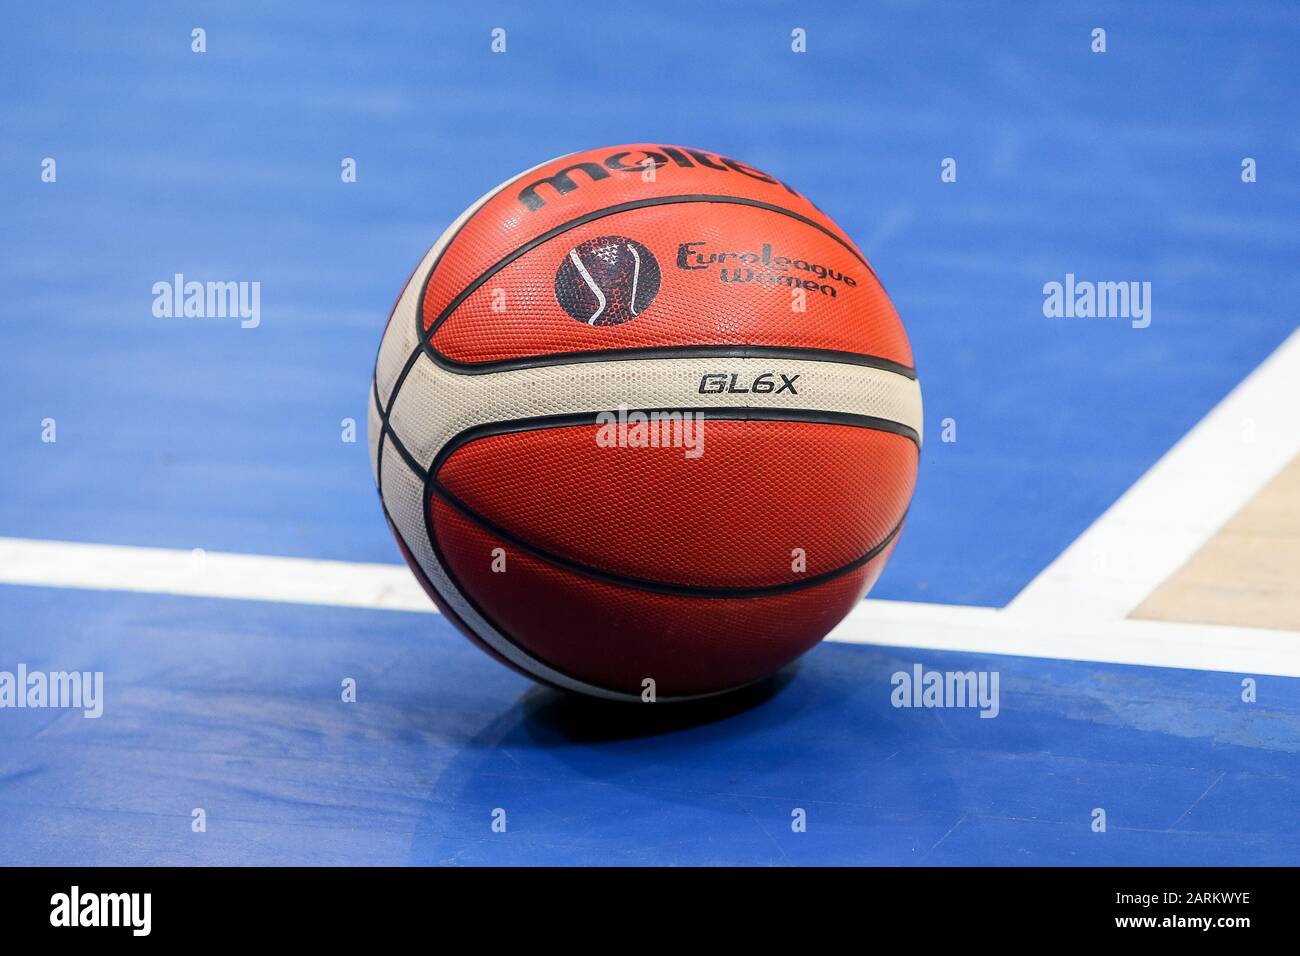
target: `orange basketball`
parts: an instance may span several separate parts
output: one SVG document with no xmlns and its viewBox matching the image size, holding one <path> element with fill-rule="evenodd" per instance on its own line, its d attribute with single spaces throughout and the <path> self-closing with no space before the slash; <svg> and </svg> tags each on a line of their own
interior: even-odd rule
<svg viewBox="0 0 1300 956">
<path fill-rule="evenodd" d="M 389 319 L 376 364 L 369 418 L 371 459 L 387 517 L 410 566 L 443 613 L 490 653 L 534 678 L 569 690 L 628 700 L 689 698 L 732 689 L 771 674 L 815 645 L 871 589 L 897 540 L 916 480 L 922 405 L 909 343 L 897 313 L 864 256 L 836 223 L 789 185 L 743 162 L 695 148 L 640 144 L 590 150 L 541 164 L 480 198 L 445 231 L 412 274 Z"/>
</svg>

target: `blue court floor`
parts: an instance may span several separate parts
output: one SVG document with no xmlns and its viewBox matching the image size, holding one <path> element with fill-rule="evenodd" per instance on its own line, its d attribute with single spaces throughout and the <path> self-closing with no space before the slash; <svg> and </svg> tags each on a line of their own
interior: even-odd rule
<svg viewBox="0 0 1300 956">
<path fill-rule="evenodd" d="M 920 483 L 905 533 L 873 599 L 1003 608 L 1296 329 L 1300 284 L 1300 7 L 1287 3 L 1134 8 L 1130 5 L 720 4 L 705 7 L 466 5 L 52 4 L 9 8 L 0 34 L 3 213 L 0 247 L 0 537 L 368 563 L 401 562 L 374 495 L 364 437 L 367 387 L 384 319 L 413 264 L 467 202 L 547 157 L 610 142 L 684 142 L 736 156 L 793 183 L 855 236 L 888 289 L 911 335 L 927 413 Z M 1242 701 L 1243 674 L 828 642 L 768 685 L 702 709 L 635 714 L 568 699 L 499 667 L 438 616 L 398 611 L 0 583 L 0 669 L 103 671 L 107 693 L 101 719 L 66 710 L 0 709 L 0 864 L 1300 864 L 1300 681 L 1259 675 L 1257 701 Z M 155 318 L 151 285 L 175 276 L 261 282 L 261 325 Z M 1152 283 L 1152 325 L 1044 317 L 1043 285 L 1066 277 Z M 1000 674 L 1000 714 L 892 707 L 890 675 L 913 668 Z M 339 181 L 344 157 L 357 160 L 357 183 Z M 1090 51 L 1092 28 L 1106 28 L 1107 52 Z M 357 680 L 356 704 L 339 701 L 344 678 Z M 339 440 L 347 418 L 360 422 L 358 442 Z M 507 53 L 489 52 L 496 27 L 506 29 Z M 940 181 L 944 159 L 957 159 L 957 182 Z M 807 53 L 790 51 L 794 28 L 806 30 Z M 195 27 L 206 30 L 207 53 L 190 51 Z M 1242 183 L 1245 157 L 1256 161 L 1258 181 Z"/>
</svg>

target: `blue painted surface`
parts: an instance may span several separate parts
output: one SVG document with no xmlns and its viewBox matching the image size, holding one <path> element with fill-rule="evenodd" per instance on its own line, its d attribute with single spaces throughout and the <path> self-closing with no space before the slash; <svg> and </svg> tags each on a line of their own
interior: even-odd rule
<svg viewBox="0 0 1300 956">
<path fill-rule="evenodd" d="M 475 5 L 447 15 L 415 3 L 387 9 L 139 6 L 87 13 L 80 4 L 16 8 L 3 45 L 12 94 L 1 107 L 0 171 L 8 192 L 0 278 L 6 293 L 0 333 L 0 436 L 13 464 L 0 478 L 0 534 L 368 560 L 396 558 L 371 494 L 364 445 L 339 442 L 340 419 L 363 421 L 368 374 L 384 317 L 409 270 L 447 222 L 482 191 L 541 159 L 587 146 L 647 138 L 696 143 L 738 155 L 791 181 L 841 221 L 871 257 L 911 331 L 926 396 L 928 441 L 913 515 L 878 596 L 1003 605 L 1287 335 L 1300 293 L 1300 152 L 1296 152 L 1299 9 L 1281 2 L 1225 11 L 1208 4 L 1175 17 L 1116 6 L 1001 10 L 800 6 L 810 53 L 788 53 L 791 11 L 737 4 L 663 11 L 651 4 L 606 5 L 580 30 L 532 5 Z M 173 276 L 262 281 L 263 326 L 153 318 L 150 287 Z M 1070 271 L 1083 278 L 1153 282 L 1153 325 L 1044 319 L 1041 287 Z M 1088 30 L 1099 22 L 1109 29 L 1109 53 L 1090 54 Z M 508 54 L 488 53 L 488 29 L 507 27 Z M 1260 183 L 1239 182 L 1241 156 L 1259 160 Z M 58 446 L 36 441 L 45 416 L 59 421 Z M 208 29 L 209 53 L 188 52 L 192 26 Z M 339 183 L 341 157 L 358 159 L 359 183 Z M 59 160 L 58 184 L 38 181 L 43 156 Z M 939 182 L 942 158 L 958 159 L 958 183 Z M 940 421 L 957 420 L 957 443 L 938 442 Z"/>
<path fill-rule="evenodd" d="M 30 669 L 99 668 L 106 674 L 104 716 L 94 721 L 74 712 L 7 711 L 0 720 L 0 863 L 598 864 L 1019 864 L 1296 863 L 1300 854 L 1294 823 L 1300 738 L 1300 681 L 1261 678 L 1257 704 L 1242 703 L 1236 675 L 825 645 L 761 693 L 703 711 L 591 705 L 536 686 L 488 660 L 439 617 L 118 594 L 3 587 L 7 636 L 24 635 Z M 1001 711 L 991 720 L 972 710 L 896 709 L 891 676 L 917 663 L 929 670 L 997 670 Z M 340 702 L 340 681 L 357 680 L 357 703 Z M 191 833 L 193 808 L 207 812 L 207 833 Z M 791 832 L 793 809 L 807 811 L 807 832 Z M 506 833 L 490 832 L 494 809 L 506 810 Z M 1096 807 L 1107 812 L 1107 833 L 1089 828 Z"/>
<path fill-rule="evenodd" d="M 677 7 L 626 4 L 557 13 L 535 4 L 389 7 L 140 4 L 100 9 L 61 3 L 12 8 L 0 41 L 0 176 L 5 184 L 0 250 L 0 535 L 377 561 L 398 559 L 374 497 L 362 442 L 339 441 L 341 418 L 363 420 L 369 373 L 382 322 L 407 272 L 446 223 L 483 190 L 545 157 L 603 143 L 660 138 L 728 152 L 793 182 L 839 220 L 865 249 L 909 325 L 925 393 L 928 443 L 910 522 L 876 597 L 1001 606 L 1294 329 L 1300 288 L 1300 106 L 1300 9 L 1289 3 L 1135 10 L 1126 5 L 934 8 L 923 4 Z M 1240 705 L 1234 676 L 917 654 L 929 667 L 997 667 L 1007 699 L 999 719 L 889 708 L 887 674 L 906 663 L 872 648 L 822 647 L 766 703 L 697 728 L 597 742 L 579 730 L 606 721 L 530 687 L 463 644 L 438 618 L 4 587 L 0 664 L 105 669 L 113 707 L 100 722 L 42 712 L 0 712 L 0 862 L 1296 862 L 1295 683 L 1269 680 L 1257 706 Z M 151 285 L 174 275 L 262 282 L 262 327 L 153 318 Z M 1065 276 L 1153 283 L 1153 325 L 1043 318 L 1041 287 Z M 510 810 L 510 835 L 487 835 L 484 814 L 498 804 Z M 336 704 L 339 679 L 362 679 L 359 705 Z M 1091 807 L 1109 808 L 1111 832 L 1087 832 Z M 210 809 L 209 834 L 189 834 L 191 807 Z M 790 806 L 809 809 L 809 833 L 789 834 Z M 509 53 L 488 54 L 488 29 L 507 28 Z M 789 53 L 791 27 L 808 29 L 809 54 Z M 1108 29 L 1109 53 L 1088 52 L 1091 27 Z M 358 159 L 360 182 L 338 182 L 343 156 Z M 1258 159 L 1260 182 L 1240 183 L 1241 157 Z M 188 52 L 192 27 L 207 28 L 209 53 Z M 58 159 L 58 184 L 38 180 L 45 156 Z M 958 159 L 958 183 L 938 181 L 943 158 Z M 39 442 L 45 417 L 58 420 L 58 443 Z M 959 441 L 939 442 L 940 421 L 952 417 Z"/>
</svg>

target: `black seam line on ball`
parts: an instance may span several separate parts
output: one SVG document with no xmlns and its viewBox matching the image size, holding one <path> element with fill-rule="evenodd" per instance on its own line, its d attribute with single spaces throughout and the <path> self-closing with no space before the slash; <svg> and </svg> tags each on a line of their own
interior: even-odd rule
<svg viewBox="0 0 1300 956">
<path fill-rule="evenodd" d="M 377 457 L 376 476 L 382 475 L 382 452 L 385 435 L 391 433 L 388 424 L 391 411 L 401 387 L 419 355 L 424 350 L 423 305 L 429 284 L 439 265 L 454 242 L 464 230 L 491 201 L 523 177 L 529 171 L 524 171 L 500 184 L 497 188 L 483 196 L 477 208 L 472 211 L 447 239 L 420 281 L 420 289 L 414 308 L 417 346 L 408 357 L 391 390 L 387 403 L 379 400 L 378 385 L 378 365 L 383 345 L 383 336 L 376 356 L 372 375 L 381 423 L 380 439 L 377 444 Z M 402 300 L 400 295 L 390 314 L 390 322 Z M 412 280 L 408 278 L 408 283 L 402 290 L 403 295 Z M 384 332 L 385 337 L 389 329 L 387 323 Z"/>
<path fill-rule="evenodd" d="M 409 357 L 394 384 L 383 413 L 386 422 L 402 386 L 421 352 L 425 352 L 436 362 L 439 354 L 432 344 L 433 335 L 459 305 L 492 276 L 532 249 L 566 232 L 592 221 L 624 212 L 653 206 L 708 202 L 742 205 L 762 209 L 792 218 L 813 227 L 841 245 L 862 264 L 873 278 L 879 281 L 869 263 L 846 239 L 806 216 L 777 205 L 742 197 L 707 194 L 682 194 L 635 200 L 595 210 L 554 227 L 518 247 L 483 273 L 452 300 L 426 331 L 423 322 L 425 301 L 429 284 L 442 257 L 450 249 L 461 230 L 452 236 L 423 279 L 414 311 L 417 345 Z"/>
<path fill-rule="evenodd" d="M 916 431 L 909 426 L 892 420 L 850 413 L 790 408 L 760 408 L 701 407 L 697 408 L 649 408 L 627 409 L 628 413 L 635 412 L 650 414 L 655 412 L 688 415 L 701 414 L 706 420 L 792 422 L 841 425 L 891 433 L 906 438 L 919 448 L 920 440 Z M 527 431 L 598 424 L 600 415 L 618 415 L 619 411 L 611 409 L 598 412 L 568 413 L 487 423 L 468 428 L 450 437 L 438 452 L 428 472 L 436 475 L 448 458 L 466 444 L 485 437 Z M 419 474 L 427 474 L 423 469 L 417 469 Z M 400 444 L 394 433 L 394 444 Z"/>
<path fill-rule="evenodd" d="M 378 392 L 377 380 L 372 378 L 372 398 L 376 412 L 380 421 L 380 429 L 376 444 L 375 480 L 382 499 L 382 475 L 383 451 L 385 436 L 388 431 L 388 424 Z"/>
<path fill-rule="evenodd" d="M 417 461 L 393 430 L 386 428 L 386 433 L 393 446 L 407 465 L 421 482 L 427 482 L 429 474 L 425 467 Z"/>
<path fill-rule="evenodd" d="M 418 462 L 392 428 L 385 426 L 384 433 L 407 465 L 420 480 L 427 482 L 430 475 L 436 475 L 448 458 L 467 443 L 490 436 L 537 430 L 598 424 L 600 415 L 619 414 L 615 409 L 598 412 L 569 413 L 493 422 L 472 426 L 453 435 L 442 445 L 428 469 Z M 628 409 L 628 412 L 702 414 L 706 420 L 795 422 L 842 425 L 895 434 L 907 439 L 919 448 L 919 437 L 912 427 L 891 420 L 849 413 L 785 408 L 743 408 L 710 407 L 698 408 Z"/>
<path fill-rule="evenodd" d="M 638 694 L 602 685 L 570 672 L 517 641 L 472 595 L 459 579 L 441 549 L 432 525 L 431 499 L 426 489 L 421 509 L 424 528 L 431 552 L 453 590 L 500 638 L 524 656 L 528 662 L 544 667 L 582 687 L 600 690 L 611 696 L 593 695 L 605 700 L 640 702 Z M 447 594 L 433 583 L 421 565 L 416 551 L 406 539 L 381 497 L 381 507 L 388 522 L 415 561 L 410 569 L 418 581 L 440 595 L 447 606 L 438 610 L 456 627 L 490 649 L 491 653 L 509 662 L 507 666 L 520 669 L 536 682 L 572 693 L 572 688 L 552 680 L 530 667 L 514 661 L 474 629 L 453 606 Z M 658 699 L 664 701 L 688 701 L 704 699 L 739 690 L 763 679 L 761 677 L 733 688 L 688 695 L 660 695 Z"/>
<path fill-rule="evenodd" d="M 767 358 L 778 360 L 809 361 L 852 365 L 892 372 L 912 380 L 917 378 L 915 368 L 871 354 L 820 348 L 724 344 L 720 345 L 689 345 L 599 350 L 550 354 L 481 362 L 461 362 L 436 351 L 431 353 L 432 360 L 441 368 L 457 374 L 477 374 L 584 363 L 687 358 L 733 358 L 744 359 Z"/>
<path fill-rule="evenodd" d="M 624 692 L 601 687 L 566 671 L 543 659 L 511 638 L 505 630 L 479 606 L 455 576 L 440 550 L 432 531 L 429 503 L 427 499 L 422 503 L 423 524 L 434 560 L 438 563 L 452 588 L 497 634 L 530 661 L 551 670 L 584 687 L 594 687 L 616 695 Z M 414 566 L 410 569 L 420 583 L 440 595 L 447 607 L 438 609 L 458 629 L 469 635 L 506 661 L 510 658 L 480 635 L 454 608 L 450 599 L 429 577 L 420 564 L 416 551 L 409 543 L 381 499 L 384 515 L 408 552 L 413 556 Z M 527 666 L 511 661 L 510 666 L 519 668 L 534 680 L 560 690 L 567 690 L 564 685 L 556 683 Z M 629 699 L 634 699 L 634 694 L 624 694 Z"/>
<path fill-rule="evenodd" d="M 380 429 L 376 444 L 376 459 L 375 466 L 376 484 L 382 488 L 381 478 L 382 474 L 382 456 L 384 436 L 388 426 L 382 402 L 379 395 L 377 379 L 372 378 L 372 400 L 375 412 L 380 422 Z"/>
<path fill-rule="evenodd" d="M 567 353 L 553 357 L 557 361 L 520 360 L 517 365 L 513 360 L 493 365 L 492 372 L 532 367 L 548 367 L 608 360 L 660 360 L 680 358 L 772 358 L 776 360 L 796 360 L 819 361 L 834 364 L 852 364 L 896 373 L 913 381 L 917 380 L 915 370 L 889 360 L 863 354 L 833 350 L 756 346 L 679 346 L 647 349 L 609 350 L 601 353 Z M 386 431 L 395 401 L 405 379 L 423 351 L 417 347 L 411 354 L 396 382 L 387 409 L 380 403 L 379 412 Z M 479 369 L 453 365 L 439 353 L 431 352 L 430 357 L 435 364 L 450 371 L 468 371 L 478 373 Z M 915 432 L 909 429 L 906 434 L 916 436 Z M 587 359 L 587 354 L 600 357 Z M 538 357 L 547 360 L 552 356 Z"/>
<path fill-rule="evenodd" d="M 422 338 L 423 301 L 429 283 L 438 266 L 455 240 L 463 231 L 490 202 L 529 172 L 524 171 L 505 181 L 496 188 L 482 197 L 478 207 L 473 210 L 447 239 L 440 250 L 420 283 L 420 292 L 414 308 L 417 326 L 417 342 Z M 372 376 L 377 384 L 379 351 L 377 351 Z M 400 295 L 390 314 L 390 322 L 402 300 Z M 380 412 L 387 418 L 384 404 L 381 400 L 379 404 Z M 403 295 L 414 276 L 414 272 L 402 290 Z M 383 337 L 381 337 L 380 351 L 382 351 Z M 398 383 L 394 384 L 395 393 Z M 388 331 L 387 323 L 384 332 Z M 420 268 L 417 262 L 416 269 Z"/>
<path fill-rule="evenodd" d="M 409 374 L 419 357 L 424 351 L 424 346 L 420 343 L 411 353 L 395 382 L 388 401 L 381 411 L 385 423 L 387 423 L 402 387 Z"/>
<path fill-rule="evenodd" d="M 864 257 L 844 238 L 812 219 L 784 207 L 744 197 L 709 194 L 680 194 L 634 200 L 595 210 L 556 226 L 518 246 L 474 280 L 451 301 L 425 331 L 423 324 L 423 303 L 430 276 L 425 279 L 416 311 L 417 333 L 425 347 L 431 352 L 435 351 L 430 340 L 444 322 L 463 302 L 496 273 L 533 249 L 568 231 L 595 220 L 642 208 L 658 206 L 703 202 L 742 205 L 765 210 L 797 220 L 818 230 L 842 246 L 876 278 L 874 271 Z"/>
<path fill-rule="evenodd" d="M 544 562 L 584 576 L 629 589 L 674 596 L 701 598 L 740 599 L 781 595 L 819 586 L 860 569 L 883 551 L 897 535 L 906 517 L 906 513 L 881 541 L 857 559 L 823 573 L 799 580 L 773 585 L 746 587 L 704 587 L 643 579 L 595 568 L 539 548 L 484 518 L 453 495 L 432 478 L 427 478 L 425 484 L 426 498 L 433 493 L 467 519 L 488 533 Z"/>
<path fill-rule="evenodd" d="M 432 497 L 426 480 L 421 508 L 424 527 L 433 557 L 457 595 L 503 640 L 523 655 L 526 660 L 541 666 L 583 687 L 595 688 L 629 699 L 638 699 L 633 694 L 600 685 L 574 674 L 541 656 L 514 638 L 506 628 L 477 601 L 456 574 L 441 548 L 432 522 Z M 470 625 L 459 613 L 451 619 L 496 654 L 509 662 L 509 657 Z M 532 667 L 511 662 L 511 666 L 519 668 L 535 681 L 572 693 L 572 689 L 553 681 L 539 673 Z M 430 582 L 434 589 L 450 605 L 447 595 Z"/>
<path fill-rule="evenodd" d="M 454 591 L 500 638 L 518 651 L 529 662 L 548 669 L 582 687 L 601 690 L 610 696 L 602 699 L 639 702 L 640 698 L 634 693 L 598 684 L 567 670 L 520 643 L 477 601 L 459 579 L 441 549 L 432 525 L 431 500 L 426 480 L 426 485 L 421 508 L 425 533 L 432 555 Z M 420 564 L 417 550 L 410 545 L 380 494 L 380 502 L 382 511 L 397 537 L 414 559 L 413 574 L 420 582 L 441 596 L 447 607 L 440 609 L 453 625 L 490 649 L 492 654 L 510 662 L 510 666 L 521 669 L 534 681 L 572 693 L 572 688 L 552 680 L 531 667 L 513 661 L 502 651 L 477 632 L 452 605 L 452 601 L 429 577 Z M 739 687 L 693 695 L 660 695 L 659 700 L 683 701 L 707 698 L 756 683 L 760 678 Z M 407 461 L 418 474 L 423 471 L 408 457 Z M 400 444 L 394 436 L 394 442 L 400 449 Z"/>
<path fill-rule="evenodd" d="M 437 473 L 450 454 L 470 441 L 496 434 L 595 423 L 596 415 L 584 413 L 580 415 L 552 416 L 472 427 L 454 436 L 440 451 L 427 471 L 419 465 L 394 432 L 389 434 L 394 446 L 415 475 L 423 480 L 426 513 L 430 494 L 434 494 L 481 528 L 541 560 L 580 574 L 621 586 L 657 593 L 693 597 L 736 598 L 758 597 L 794 592 L 819 585 L 860 568 L 881 552 L 901 529 L 906 513 L 883 540 L 854 561 L 815 576 L 782 584 L 742 588 L 705 588 L 654 581 L 611 573 L 570 560 L 536 547 L 484 518 L 453 495 L 436 480 Z M 776 410 L 727 409 L 698 409 L 710 417 L 725 420 L 773 420 L 764 413 Z M 828 417 L 813 419 L 793 419 L 820 423 L 849 424 L 841 419 L 850 418 L 862 420 L 867 416 L 850 416 L 837 413 L 809 413 Z M 430 520 L 429 536 L 432 543 L 434 536 Z M 891 428 L 886 430 L 909 437 Z M 887 424 L 907 429 L 892 422 Z"/>
</svg>

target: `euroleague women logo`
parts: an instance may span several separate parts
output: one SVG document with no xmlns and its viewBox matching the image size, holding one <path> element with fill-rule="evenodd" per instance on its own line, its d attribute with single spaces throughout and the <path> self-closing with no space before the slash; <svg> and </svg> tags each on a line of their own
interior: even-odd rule
<svg viewBox="0 0 1300 956">
<path fill-rule="evenodd" d="M 649 306 L 659 291 L 661 277 L 659 265 L 651 252 L 639 242 L 622 236 L 602 236 L 584 242 L 569 251 L 557 269 L 554 286 L 556 298 L 564 310 L 576 320 L 592 326 L 618 325 L 637 317 Z"/>
</svg>

